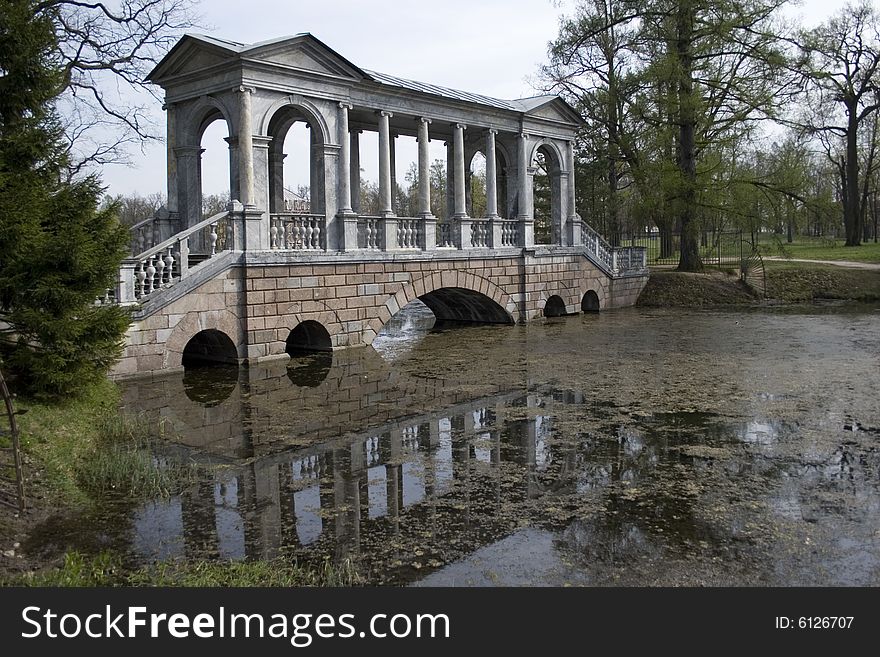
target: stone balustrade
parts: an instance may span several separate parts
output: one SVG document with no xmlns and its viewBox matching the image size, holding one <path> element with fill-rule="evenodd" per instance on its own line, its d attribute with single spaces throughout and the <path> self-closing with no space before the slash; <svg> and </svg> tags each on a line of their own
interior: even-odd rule
<svg viewBox="0 0 880 657">
<path fill-rule="evenodd" d="M 123 261 L 114 297 L 117 303 L 127 303 L 142 302 L 155 292 L 169 287 L 188 275 L 192 259 L 197 264 L 210 259 L 218 253 L 233 248 L 232 229 L 229 212 L 225 211 L 207 219 L 136 255 Z"/>
<path fill-rule="evenodd" d="M 157 224 L 154 217 L 150 217 L 131 226 L 130 231 L 131 238 L 130 245 L 130 252 L 133 254 L 141 253 L 153 246 L 157 241 Z"/>
<path fill-rule="evenodd" d="M 581 222 L 581 236 L 582 246 L 597 259 L 599 265 L 606 269 L 608 273 L 621 274 L 637 272 L 641 273 L 647 270 L 646 247 L 613 247 L 606 241 L 588 224 Z"/>
<path fill-rule="evenodd" d="M 470 223 L 471 237 L 470 241 L 472 247 L 479 248 L 489 247 L 491 242 L 490 223 L 488 220 L 472 220 Z"/>
<path fill-rule="evenodd" d="M 279 213 L 271 215 L 270 242 L 270 248 L 274 250 L 289 250 L 322 251 L 326 249 L 326 219 L 324 215 L 314 214 Z"/>
</svg>

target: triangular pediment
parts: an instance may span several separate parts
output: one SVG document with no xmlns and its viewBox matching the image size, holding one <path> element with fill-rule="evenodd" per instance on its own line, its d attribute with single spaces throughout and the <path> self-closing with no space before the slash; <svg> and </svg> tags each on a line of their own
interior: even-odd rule
<svg viewBox="0 0 880 657">
<path fill-rule="evenodd" d="M 572 123 L 583 124 L 583 119 L 571 106 L 558 96 L 552 96 L 548 97 L 543 97 L 521 101 L 525 107 L 525 115 L 532 117 L 571 124 Z"/>
<path fill-rule="evenodd" d="M 367 74 L 310 34 L 304 34 L 286 39 L 253 46 L 242 52 L 242 56 L 249 59 L 262 61 L 316 74 L 358 80 L 368 78 Z"/>
<path fill-rule="evenodd" d="M 157 65 L 146 78 L 152 82 L 159 84 L 165 79 L 182 75 L 192 74 L 227 62 L 235 58 L 241 45 L 198 35 L 185 35 Z"/>
</svg>

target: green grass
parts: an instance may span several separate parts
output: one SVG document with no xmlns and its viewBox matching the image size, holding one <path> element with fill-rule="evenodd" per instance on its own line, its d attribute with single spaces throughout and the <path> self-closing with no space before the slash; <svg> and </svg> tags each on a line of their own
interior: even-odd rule
<svg viewBox="0 0 880 657">
<path fill-rule="evenodd" d="M 809 302 L 819 299 L 849 300 L 864 302 L 880 301 L 880 271 L 837 267 L 832 265 L 814 265 L 806 263 L 764 261 L 767 279 L 767 297 L 791 303 Z"/>
<path fill-rule="evenodd" d="M 166 497 L 194 478 L 194 469 L 186 464 L 171 463 L 158 465 L 152 449 L 162 437 L 163 427 L 153 425 L 140 416 L 116 415 L 103 419 L 93 443 L 76 462 L 75 471 L 80 487 L 95 498 L 118 496 L 133 498 L 145 498 Z"/>
<path fill-rule="evenodd" d="M 767 298 L 788 303 L 809 303 L 821 299 L 872 302 L 880 301 L 880 271 L 797 262 L 775 261 L 765 261 L 767 288 Z M 747 305 L 764 302 L 752 294 L 735 276 L 726 275 L 721 272 L 709 272 L 702 274 L 683 273 L 670 271 L 654 271 L 638 300 L 637 305 L 652 307 L 696 307 L 730 305 Z"/>
<path fill-rule="evenodd" d="M 880 243 L 868 242 L 856 247 L 844 247 L 844 240 L 836 240 L 821 238 L 814 238 L 799 236 L 791 245 L 784 241 L 764 238 L 759 241 L 759 247 L 762 255 L 814 260 L 836 260 L 873 263 L 880 263 Z"/>
<path fill-rule="evenodd" d="M 92 451 L 100 438 L 99 427 L 105 424 L 108 418 L 116 415 L 120 397 L 118 388 L 108 380 L 104 380 L 87 389 L 80 396 L 55 403 L 50 403 L 27 400 L 16 400 L 16 408 L 26 412 L 18 417 L 23 450 L 32 467 L 28 468 L 31 472 L 38 469 L 40 477 L 40 485 L 49 498 L 60 504 L 83 504 L 90 501 L 89 493 L 81 487 L 78 479 L 77 466 L 86 455 Z"/>
<path fill-rule="evenodd" d="M 104 380 L 91 387 L 78 397 L 53 404 L 29 400 L 17 400 L 16 407 L 26 412 L 19 417 L 23 450 L 30 466 L 27 470 L 38 475 L 38 482 L 33 477 L 27 487 L 39 486 L 41 495 L 49 505 L 83 506 L 91 504 L 110 496 L 153 497 L 168 495 L 192 474 L 188 465 L 172 465 L 160 468 L 153 456 L 152 447 L 163 439 L 164 427 L 148 422 L 142 417 L 122 414 L 118 410 L 119 390 L 111 381 Z"/>
<path fill-rule="evenodd" d="M 74 552 L 66 554 L 63 565 L 56 569 L 9 578 L 2 584 L 12 586 L 48 587 L 53 586 L 86 587 L 103 586 L 257 587 L 264 586 L 290 587 L 295 586 L 353 586 L 364 583 L 352 561 L 346 560 L 339 564 L 333 564 L 328 558 L 318 565 L 305 565 L 279 558 L 270 561 L 236 562 L 170 562 L 141 567 L 132 571 L 126 570 L 119 560 L 109 552 L 90 557 Z"/>
</svg>

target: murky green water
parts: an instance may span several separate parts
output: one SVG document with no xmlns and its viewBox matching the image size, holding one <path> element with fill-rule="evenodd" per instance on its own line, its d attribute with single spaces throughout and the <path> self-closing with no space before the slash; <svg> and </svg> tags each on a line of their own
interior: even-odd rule
<svg viewBox="0 0 880 657">
<path fill-rule="evenodd" d="M 518 327 L 474 327 L 425 333 L 421 314 L 402 319 L 371 348 L 125 385 L 126 409 L 164 420 L 181 437 L 173 455 L 206 464 L 199 481 L 173 497 L 141 504 L 114 523 L 116 539 L 136 562 L 183 558 L 256 559 L 291 553 L 304 560 L 352 556 L 371 583 L 439 585 L 789 585 L 880 585 L 880 311 L 876 308 L 702 312 L 628 310 L 564 318 Z"/>
</svg>

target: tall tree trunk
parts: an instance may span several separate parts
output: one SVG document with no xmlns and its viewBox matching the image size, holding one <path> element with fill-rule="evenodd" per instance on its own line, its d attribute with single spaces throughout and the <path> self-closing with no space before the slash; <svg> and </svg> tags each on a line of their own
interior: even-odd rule
<svg viewBox="0 0 880 657">
<path fill-rule="evenodd" d="M 847 132 L 845 186 L 844 220 L 846 239 L 845 246 L 859 246 L 861 241 L 859 202 L 858 157 L 857 143 L 858 129 L 858 105 L 854 98 L 852 102 L 847 101 L 847 113 L 848 117 Z"/>
<path fill-rule="evenodd" d="M 606 53 L 606 58 L 609 62 L 608 69 L 608 134 L 609 138 L 608 147 L 608 195 L 609 240 L 612 245 L 616 247 L 620 245 L 620 231 L 618 193 L 619 179 L 617 166 L 619 158 L 618 139 L 619 141 L 616 84 L 613 56 Z"/>
<path fill-rule="evenodd" d="M 679 202 L 680 208 L 678 213 L 681 224 L 681 250 L 678 271 L 702 271 L 703 267 L 699 252 L 699 228 L 696 215 L 696 107 L 693 74 L 693 47 L 692 43 L 695 21 L 695 8 L 692 0 L 681 0 L 678 7 L 677 19 L 676 48 L 678 62 L 679 160 L 678 164 L 680 176 Z"/>
</svg>

